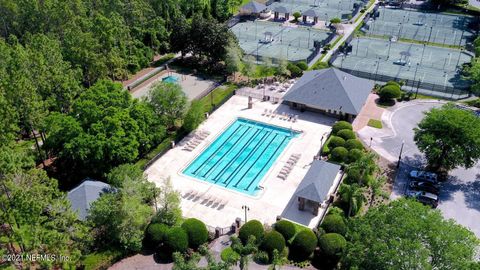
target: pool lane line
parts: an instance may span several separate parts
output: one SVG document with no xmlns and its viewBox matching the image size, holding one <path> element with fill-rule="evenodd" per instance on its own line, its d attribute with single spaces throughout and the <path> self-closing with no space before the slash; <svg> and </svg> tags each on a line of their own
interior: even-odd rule
<svg viewBox="0 0 480 270">
<path fill-rule="evenodd" d="M 246 125 L 239 123 L 238 127 L 233 131 L 217 149 L 195 170 L 195 171 L 191 174 L 196 175 L 197 171 L 201 168 L 216 155 L 219 150 L 227 143 L 232 136 L 236 134 L 241 127 L 246 127 Z M 212 144 L 213 146 L 213 143 Z M 203 152 L 202 153 L 203 155 Z"/>
<path fill-rule="evenodd" d="M 239 172 L 236 170 L 243 168 L 245 163 L 249 162 L 248 161 L 251 157 L 262 145 L 262 143 L 261 143 L 265 138 L 266 137 L 268 138 L 269 135 L 273 134 L 273 132 L 266 131 L 266 133 L 261 137 L 259 141 L 248 154 L 235 169 L 231 172 L 230 176 L 221 183 L 228 185 L 230 181 L 229 181 L 228 181 L 230 177 L 232 177 L 232 175 L 235 175 Z M 224 172 L 220 177 L 221 179 L 221 177 L 226 174 Z M 217 183 L 216 176 L 215 178 L 215 183 Z"/>
<path fill-rule="evenodd" d="M 250 187 L 255 181 L 256 179 L 259 175 L 264 170 L 267 165 L 275 155 L 281 147 L 287 138 L 291 136 L 285 136 L 282 141 L 277 148 L 274 153 L 257 174 L 250 183 L 244 190 L 248 191 Z"/>
<path fill-rule="evenodd" d="M 242 133 L 242 134 L 232 145 L 215 163 L 214 165 L 210 167 L 207 171 L 202 177 L 205 178 L 209 175 L 212 170 L 213 169 L 217 167 L 222 160 L 223 162 L 224 157 L 228 154 L 234 149 L 235 149 L 237 143 L 244 139 L 244 135 L 250 133 L 253 129 L 249 127 Z M 258 131 L 256 128 L 254 129 Z M 255 131 L 254 131 L 255 133 L 257 132 Z"/>
<path fill-rule="evenodd" d="M 274 133 L 272 132 L 274 135 L 272 139 L 267 143 L 269 144 L 265 144 L 266 146 L 252 164 L 248 168 L 239 179 L 239 180 L 232 186 L 236 188 L 241 181 L 242 181 L 244 176 L 248 173 L 258 160 L 265 152 L 271 144 L 279 134 L 280 133 Z M 233 181 L 233 177 L 226 185 L 227 186 Z M 264 145 L 263 143 L 262 145 Z"/>
<path fill-rule="evenodd" d="M 212 181 L 215 181 L 215 185 L 218 181 L 217 179 L 220 174 L 222 174 L 223 175 L 225 171 L 229 169 L 232 164 L 236 161 L 237 161 L 237 158 L 242 154 L 244 150 L 250 146 L 253 141 L 262 133 L 260 132 L 266 128 L 260 128 L 262 129 L 258 129 L 253 136 L 249 138 L 246 144 L 242 146 L 242 147 L 235 155 L 220 171 L 220 172 L 215 175 L 216 176 L 212 178 Z"/>
</svg>

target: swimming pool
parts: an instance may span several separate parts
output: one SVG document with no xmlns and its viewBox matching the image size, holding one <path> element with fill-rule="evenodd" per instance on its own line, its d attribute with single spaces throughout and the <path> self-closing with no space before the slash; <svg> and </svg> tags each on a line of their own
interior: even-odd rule
<svg viewBox="0 0 480 270">
<path fill-rule="evenodd" d="M 162 81 L 162 82 L 171 83 L 178 83 L 179 79 L 177 76 L 170 75 L 168 76 L 163 78 Z"/>
<path fill-rule="evenodd" d="M 250 195 L 255 195 L 259 189 L 258 184 L 263 177 L 288 144 L 291 139 L 299 135 L 297 132 L 291 130 L 241 118 L 238 118 L 187 167 L 183 172 L 186 175 L 230 189 Z"/>
</svg>

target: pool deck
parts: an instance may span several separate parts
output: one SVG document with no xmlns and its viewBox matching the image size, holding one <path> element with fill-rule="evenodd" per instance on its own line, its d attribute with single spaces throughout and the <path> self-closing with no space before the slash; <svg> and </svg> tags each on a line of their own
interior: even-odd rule
<svg viewBox="0 0 480 270">
<path fill-rule="evenodd" d="M 250 209 L 248 213 L 248 219 L 257 219 L 262 222 L 270 224 L 274 223 L 279 215 L 287 216 L 293 221 L 310 227 L 314 227 L 325 209 L 320 207 L 319 216 L 314 216 L 308 211 L 297 211 L 297 201 L 292 196 L 309 168 L 314 157 L 320 149 L 322 135 L 325 139 L 330 131 L 335 119 L 309 112 L 300 113 L 299 111 L 290 110 L 288 106 L 255 100 L 252 109 L 247 109 L 247 97 L 235 95 L 210 116 L 198 129 L 207 131 L 211 134 L 191 152 L 182 149 L 185 142 L 181 142 L 149 167 L 146 171 L 149 180 L 161 187 L 166 179 L 170 178 L 174 188 L 184 195 L 193 190 L 198 191 L 198 196 L 193 199 L 189 197 L 182 198 L 181 206 L 184 216 L 197 218 L 202 220 L 208 225 L 214 227 L 228 227 L 239 217 L 244 220 L 244 215 L 243 205 L 247 205 Z M 260 182 L 260 186 L 264 187 L 255 197 L 223 188 L 214 184 L 192 178 L 182 174 L 183 169 L 192 161 L 232 123 L 238 116 L 270 124 L 302 131 L 301 135 L 290 142 Z M 302 156 L 285 181 L 276 176 L 293 153 L 300 153 Z M 288 113 L 299 114 L 299 119 L 296 123 L 262 115 L 265 109 Z M 207 198 L 228 201 L 224 206 L 207 201 Z"/>
</svg>

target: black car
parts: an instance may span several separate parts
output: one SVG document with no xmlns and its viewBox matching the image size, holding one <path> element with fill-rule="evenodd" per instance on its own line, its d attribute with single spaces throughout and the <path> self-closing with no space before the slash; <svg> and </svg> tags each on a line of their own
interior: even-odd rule
<svg viewBox="0 0 480 270">
<path fill-rule="evenodd" d="M 438 184 L 434 184 L 430 182 L 420 181 L 411 181 L 409 185 L 411 189 L 419 190 L 420 191 L 424 191 L 438 195 L 439 193 L 439 186 Z"/>
</svg>

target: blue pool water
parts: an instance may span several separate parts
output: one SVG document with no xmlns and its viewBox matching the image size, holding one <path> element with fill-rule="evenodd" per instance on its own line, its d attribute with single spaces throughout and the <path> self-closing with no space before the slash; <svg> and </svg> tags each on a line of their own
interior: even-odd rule
<svg viewBox="0 0 480 270">
<path fill-rule="evenodd" d="M 171 76 L 164 77 L 162 80 L 162 82 L 171 83 L 178 83 L 179 79 L 177 76 L 175 76 L 169 75 Z"/>
<path fill-rule="evenodd" d="M 290 140 L 299 134 L 288 129 L 273 126 L 250 120 L 239 118 L 233 123 L 182 172 L 187 175 L 202 180 L 230 189 L 251 195 L 255 195 L 259 189 L 258 186 L 259 182 L 288 144 Z"/>
</svg>

